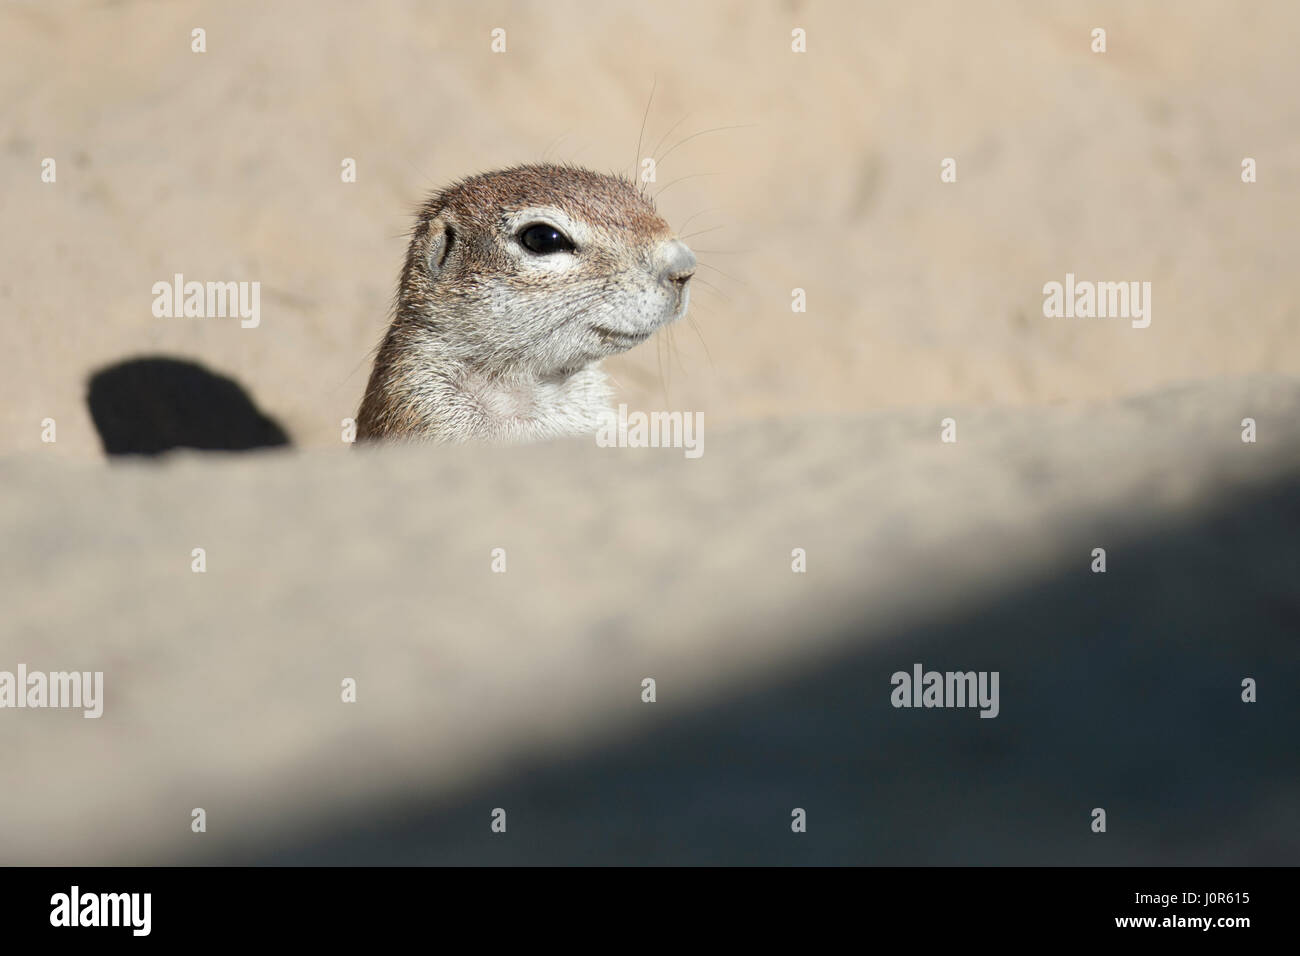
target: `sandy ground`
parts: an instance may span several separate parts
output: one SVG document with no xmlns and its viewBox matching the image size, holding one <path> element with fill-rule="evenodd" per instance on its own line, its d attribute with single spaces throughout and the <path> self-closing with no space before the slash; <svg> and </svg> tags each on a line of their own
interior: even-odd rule
<svg viewBox="0 0 1300 956">
<path fill-rule="evenodd" d="M 941 445 L 935 415 L 924 412 L 744 427 L 718 433 L 703 457 L 598 448 L 582 440 L 520 449 L 177 458 L 164 468 L 23 461 L 7 465 L 2 571 L 6 662 L 104 671 L 104 716 L 93 721 L 71 711 L 1 711 L 3 861 L 607 862 L 1294 862 L 1300 844 L 1295 651 L 1300 385 L 1260 381 L 1247 387 L 1185 389 L 1105 408 L 959 413 L 959 442 Z M 891 675 L 918 662 L 932 669 L 1000 672 L 1000 715 L 890 707 Z M 1265 423 L 1259 443 L 1243 445 L 1234 426 L 1244 408 Z M 808 810 L 806 842 L 789 832 L 792 808 Z M 1259 703 L 1240 702 L 1242 678 L 1258 680 Z M 1089 832 L 1093 807 L 1108 810 L 1108 833 Z M 208 811 L 208 833 L 189 832 L 192 808 Z M 1092 548 L 1107 548 L 1107 574 L 1091 574 Z M 489 832 L 495 807 L 507 810 L 507 834 Z M 191 548 L 206 548 L 207 572 L 191 572 Z M 357 703 L 340 701 L 345 677 L 357 680 Z M 806 549 L 807 572 L 790 571 L 794 547 Z M 656 679 L 656 702 L 641 701 L 643 678 Z M 492 572 L 492 549 L 505 549 L 506 572 Z"/>
<path fill-rule="evenodd" d="M 1300 11 L 1291 3 L 191 4 L 5 4 L 0 117 L 0 476 L 0 666 L 105 671 L 105 715 L 0 710 L 0 862 L 1297 862 L 1300 764 L 1295 754 L 1300 317 L 1293 276 L 1300 219 Z M 603 450 L 581 441 L 518 449 L 350 451 L 339 422 L 354 413 L 394 287 L 410 210 L 430 188 L 471 171 L 544 158 L 630 172 L 644 115 L 643 154 L 658 155 L 659 206 L 705 263 L 686 325 L 608 365 L 632 408 L 703 411 L 707 452 Z M 93 372 L 145 354 L 191 360 L 233 380 L 290 438 L 289 450 L 108 464 L 85 398 Z M 888 675 L 916 663 L 1003 673 L 1002 715 L 890 708 Z M 174 275 L 262 283 L 262 324 L 153 317 L 151 286 Z M 1152 282 L 1152 321 L 1043 318 L 1043 283 L 1079 277 Z M 789 833 L 790 808 L 809 810 L 808 834 Z M 509 811 L 508 835 L 488 832 L 492 807 Z M 1088 573 L 1091 549 L 1109 550 L 1107 575 Z M 1239 701 L 1242 677 L 1260 680 L 1258 704 Z M 957 418 L 959 442 L 939 443 L 939 420 Z M 1109 833 L 1089 832 L 1089 811 L 1109 811 Z M 1108 29 L 1108 52 L 1089 52 L 1092 27 Z M 190 833 L 191 808 L 208 810 L 208 833 Z M 339 702 L 342 678 L 358 680 L 358 703 Z M 808 53 L 789 52 L 793 27 L 808 30 Z M 490 53 L 492 28 L 507 29 L 508 53 Z M 794 547 L 808 549 L 808 573 L 790 573 Z M 208 572 L 190 573 L 192 548 L 207 549 Z M 1257 419 L 1259 442 L 1240 441 L 1242 418 Z M 939 181 L 943 158 L 957 158 L 957 183 Z M 192 28 L 206 29 L 207 53 L 190 52 Z M 658 680 L 657 703 L 640 701 L 645 676 Z M 1240 181 L 1245 156 L 1257 160 L 1258 183 Z M 357 182 L 339 181 L 343 158 L 357 160 Z M 495 547 L 507 549 L 508 572 L 489 569 Z"/>
</svg>

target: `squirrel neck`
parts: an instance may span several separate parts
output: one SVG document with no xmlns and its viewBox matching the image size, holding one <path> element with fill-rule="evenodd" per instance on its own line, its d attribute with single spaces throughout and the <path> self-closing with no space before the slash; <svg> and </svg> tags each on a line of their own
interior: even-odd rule
<svg viewBox="0 0 1300 956">
<path fill-rule="evenodd" d="M 575 370 L 544 375 L 525 369 L 492 372 L 458 363 L 439 369 L 436 374 L 445 390 L 445 403 L 439 413 L 440 418 L 452 417 L 459 435 L 463 429 L 486 441 L 512 443 L 594 433 L 609 409 L 611 391 L 606 376 L 597 363 Z"/>
<path fill-rule="evenodd" d="M 485 441 L 495 443 L 520 443 L 573 435 L 594 434 L 610 409 L 612 390 L 598 362 L 563 372 L 544 374 L 520 365 L 493 370 L 459 354 L 446 342 L 416 334 L 421 340 L 416 348 L 407 336 L 386 340 L 377 359 L 374 378 L 360 416 L 369 431 L 382 434 L 391 430 L 438 442 Z M 370 397 L 380 397 L 382 408 L 370 408 Z"/>
</svg>

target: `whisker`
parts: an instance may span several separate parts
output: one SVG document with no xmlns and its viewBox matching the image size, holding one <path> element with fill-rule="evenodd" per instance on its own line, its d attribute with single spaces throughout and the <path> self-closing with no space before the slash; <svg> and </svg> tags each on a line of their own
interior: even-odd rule
<svg viewBox="0 0 1300 956">
<path fill-rule="evenodd" d="M 699 276 L 695 276 L 692 281 L 700 284 L 715 294 L 721 297 L 728 302 L 733 301 L 732 297 L 716 286 Z"/>
<path fill-rule="evenodd" d="M 707 213 L 723 209 L 724 207 L 718 206 L 720 207 L 712 207 L 696 213 L 686 219 L 679 227 L 679 229 L 685 229 L 687 225 L 696 218 Z"/>
<path fill-rule="evenodd" d="M 744 284 L 739 279 L 710 264 L 701 261 L 698 264 L 703 267 L 709 268 L 718 273 L 722 276 L 740 284 Z"/>
<path fill-rule="evenodd" d="M 695 333 L 701 344 L 706 354 L 711 369 L 715 368 L 712 356 L 707 344 L 697 323 L 692 316 L 688 315 L 687 317 L 690 326 Z"/>
<path fill-rule="evenodd" d="M 649 112 L 653 101 L 653 97 L 657 86 L 657 76 L 652 78 L 652 87 L 645 110 L 638 138 L 632 172 L 632 179 L 635 184 L 637 176 L 637 170 L 641 161 L 641 147 Z"/>
<path fill-rule="evenodd" d="M 710 228 L 679 236 L 679 238 L 684 240 L 686 239 L 716 231 L 725 227 L 725 225 L 720 225 Z"/>
<path fill-rule="evenodd" d="M 673 185 L 689 179 L 713 176 L 718 175 L 715 173 L 698 173 L 684 176 L 674 180 L 667 184 L 654 195 L 654 199 L 656 200 Z"/>
<path fill-rule="evenodd" d="M 657 164 L 661 163 L 674 151 L 681 146 L 697 137 L 710 133 L 736 129 L 751 128 L 758 124 L 739 124 L 737 125 L 716 127 L 700 131 L 689 136 L 681 140 L 672 147 L 656 160 Z"/>
<path fill-rule="evenodd" d="M 668 400 L 668 385 L 667 378 L 665 371 L 663 356 L 663 336 L 656 336 L 656 351 L 661 387 L 664 397 L 666 403 Z"/>
<path fill-rule="evenodd" d="M 571 131 L 565 131 L 553 140 L 541 156 L 544 163 L 548 161 L 548 157 L 552 150 L 556 149 L 562 141 L 570 135 Z"/>
<path fill-rule="evenodd" d="M 672 132 L 676 129 L 693 114 L 688 112 L 668 129 L 657 143 L 651 153 L 652 158 L 657 155 L 659 148 Z M 656 163 L 659 161 L 656 158 Z"/>
</svg>

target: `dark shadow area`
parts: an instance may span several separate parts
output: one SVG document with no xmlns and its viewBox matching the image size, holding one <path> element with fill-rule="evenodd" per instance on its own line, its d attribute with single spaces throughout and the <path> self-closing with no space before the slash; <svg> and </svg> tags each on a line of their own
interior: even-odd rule
<svg viewBox="0 0 1300 956">
<path fill-rule="evenodd" d="M 87 404 L 107 455 L 153 455 L 179 448 L 206 450 L 237 451 L 290 445 L 289 438 L 280 424 L 259 410 L 238 382 L 189 361 L 162 357 L 148 357 L 123 361 L 94 373 L 89 382 Z"/>
<path fill-rule="evenodd" d="M 1189 523 L 1110 550 L 1108 573 L 1090 574 L 1086 557 L 1096 541 L 1077 540 L 1080 567 L 1046 577 L 945 618 L 885 634 L 864 608 L 863 623 L 841 654 L 793 676 L 787 668 L 764 683 L 742 682 L 709 708 L 684 713 L 669 702 L 628 704 L 645 729 L 569 761 L 548 763 L 516 753 L 509 772 L 468 791 L 411 796 L 328 821 L 311 838 L 224 855 L 218 862 L 274 864 L 1071 864 L 1176 865 L 1295 864 L 1300 861 L 1300 587 L 1300 484 L 1292 482 L 1240 498 Z M 1000 671 L 1000 716 L 982 720 L 974 710 L 893 708 L 890 677 L 918 662 L 927 669 Z M 494 807 L 508 810 L 507 834 L 489 832 Z M 1258 703 L 1243 703 L 1241 682 L 1248 676 L 1258 681 Z M 791 810 L 807 810 L 807 833 L 791 833 Z M 1090 831 L 1095 807 L 1107 812 L 1107 833 Z M 661 697 L 676 675 L 666 666 L 658 678 Z M 455 733 L 455 728 L 427 728 L 423 733 Z"/>
</svg>

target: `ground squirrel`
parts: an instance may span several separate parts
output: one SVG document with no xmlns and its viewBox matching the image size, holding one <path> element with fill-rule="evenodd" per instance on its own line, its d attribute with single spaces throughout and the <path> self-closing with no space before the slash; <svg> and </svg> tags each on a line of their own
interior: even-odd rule
<svg viewBox="0 0 1300 956">
<path fill-rule="evenodd" d="M 696 258 L 631 181 L 569 165 L 524 165 L 467 178 L 437 193 L 420 208 L 401 276 L 394 319 L 380 347 L 358 416 L 358 440 L 417 439 L 444 442 L 516 442 L 595 432 L 609 410 L 610 388 L 598 362 L 647 340 L 656 329 L 685 315 Z"/>
</svg>

